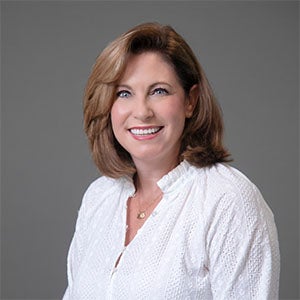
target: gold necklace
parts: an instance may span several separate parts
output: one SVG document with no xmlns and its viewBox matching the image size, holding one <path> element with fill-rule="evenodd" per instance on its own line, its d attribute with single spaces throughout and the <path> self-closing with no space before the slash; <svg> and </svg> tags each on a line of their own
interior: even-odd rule
<svg viewBox="0 0 300 300">
<path fill-rule="evenodd" d="M 158 200 L 162 195 L 162 193 L 161 193 L 156 197 L 151 201 L 151 202 L 145 209 L 141 209 L 141 207 L 139 199 L 137 200 L 139 208 L 138 211 L 137 215 L 137 219 L 144 219 L 146 216 L 146 211 L 152 206 L 154 202 Z M 136 193 L 130 198 L 135 198 L 137 193 Z"/>
</svg>

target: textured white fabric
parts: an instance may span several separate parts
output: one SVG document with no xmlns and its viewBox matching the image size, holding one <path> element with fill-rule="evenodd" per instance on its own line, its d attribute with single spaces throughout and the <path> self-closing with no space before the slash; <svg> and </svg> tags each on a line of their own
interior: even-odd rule
<svg viewBox="0 0 300 300">
<path fill-rule="evenodd" d="M 128 197 L 134 193 L 134 187 L 131 178 L 114 179 L 101 177 L 91 184 L 84 195 L 68 257 L 68 286 L 63 300 L 124 299 L 129 300 L 144 299 L 227 299 L 278 299 L 279 271 L 279 250 L 276 229 L 272 213 L 256 187 L 239 171 L 227 165 L 218 164 L 209 168 L 197 168 L 184 161 L 157 183 L 164 193 L 163 198 L 129 245 L 124 249 L 126 226 L 126 204 Z M 122 253 L 117 269 L 114 268 L 117 260 Z"/>
</svg>

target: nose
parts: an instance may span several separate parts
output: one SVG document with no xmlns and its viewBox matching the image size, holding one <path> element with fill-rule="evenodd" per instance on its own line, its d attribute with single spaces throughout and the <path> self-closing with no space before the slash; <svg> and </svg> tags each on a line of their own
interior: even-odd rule
<svg viewBox="0 0 300 300">
<path fill-rule="evenodd" d="M 141 97 L 135 102 L 133 114 L 135 118 L 139 120 L 144 121 L 151 119 L 153 117 L 154 113 L 148 99 L 145 97 Z"/>
</svg>

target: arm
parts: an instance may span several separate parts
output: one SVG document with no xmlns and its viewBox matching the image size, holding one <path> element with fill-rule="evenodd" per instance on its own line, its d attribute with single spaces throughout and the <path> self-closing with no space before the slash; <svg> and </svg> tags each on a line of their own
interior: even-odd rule
<svg viewBox="0 0 300 300">
<path fill-rule="evenodd" d="M 215 299 L 268 299 L 273 300 L 278 299 L 279 273 L 279 249 L 276 230 L 273 215 L 256 187 L 251 184 L 243 191 L 231 192 L 224 195 L 215 208 L 207 237 L 211 288 Z"/>
<path fill-rule="evenodd" d="M 84 253 L 84 249 L 86 233 L 86 224 L 84 198 L 82 204 L 78 213 L 78 217 L 76 223 L 75 232 L 72 239 L 68 254 L 67 263 L 67 273 L 68 285 L 62 300 L 67 300 L 72 299 L 70 294 L 71 292 L 74 279 L 77 273 Z"/>
</svg>

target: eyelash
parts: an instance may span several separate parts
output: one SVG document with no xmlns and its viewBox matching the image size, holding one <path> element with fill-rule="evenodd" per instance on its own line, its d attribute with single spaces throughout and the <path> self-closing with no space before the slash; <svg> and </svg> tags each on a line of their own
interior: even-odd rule
<svg viewBox="0 0 300 300">
<path fill-rule="evenodd" d="M 157 92 L 161 92 L 158 94 L 163 95 L 161 94 L 165 95 L 169 94 L 167 90 L 164 88 L 156 88 L 149 94 L 153 95 L 157 93 Z"/>
<path fill-rule="evenodd" d="M 154 90 L 150 92 L 150 95 L 156 95 L 154 94 L 163 95 L 167 95 L 170 93 L 166 90 L 168 89 L 162 88 L 155 88 Z M 129 91 L 125 90 L 122 90 L 117 92 L 117 97 L 120 98 L 127 98 L 132 95 L 131 94 Z"/>
<path fill-rule="evenodd" d="M 117 97 L 124 98 L 128 98 L 131 94 L 129 91 L 125 90 L 120 90 L 122 91 L 117 92 Z M 121 94 L 128 94 L 126 96 Z"/>
</svg>

